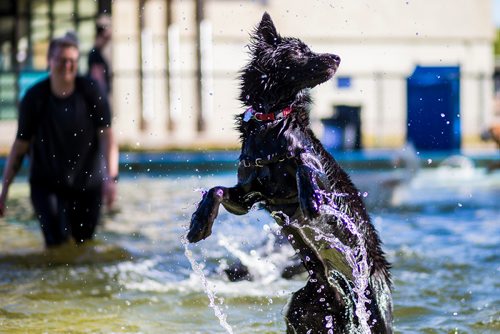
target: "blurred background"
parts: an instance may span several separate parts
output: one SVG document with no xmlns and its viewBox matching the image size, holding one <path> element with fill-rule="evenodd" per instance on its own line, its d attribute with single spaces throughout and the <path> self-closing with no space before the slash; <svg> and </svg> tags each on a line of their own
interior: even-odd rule
<svg viewBox="0 0 500 334">
<path fill-rule="evenodd" d="M 315 51 L 337 53 L 343 60 L 335 78 L 312 90 L 314 102 L 311 117 L 315 133 L 351 176 L 367 206 L 393 268 L 395 333 L 467 333 L 496 334 L 500 332 L 499 252 L 500 236 L 500 176 L 498 146 L 481 134 L 500 121 L 500 0 L 43 0 L 0 1 L 0 171 L 16 132 L 18 103 L 28 87 L 48 74 L 46 56 L 49 40 L 70 30 L 77 33 L 81 46 L 80 73 L 87 74 L 87 54 L 94 44 L 96 21 L 112 25 L 112 39 L 104 53 L 112 67 L 112 102 L 114 125 L 121 148 L 118 204 L 113 212 L 106 212 L 93 243 L 52 252 L 45 250 L 38 223 L 31 207 L 25 167 L 11 187 L 7 215 L 0 220 L 0 333 L 233 333 L 222 327 L 212 308 L 217 307 L 235 333 L 275 334 L 285 332 L 282 310 L 292 292 L 303 286 L 308 274 L 285 278 L 282 271 L 290 264 L 292 251 L 270 216 L 256 208 L 245 216 L 233 216 L 222 208 L 210 238 L 193 246 L 182 244 L 182 237 L 204 189 L 235 184 L 239 142 L 233 116 L 246 110 L 238 101 L 238 72 L 246 62 L 249 34 L 267 10 L 282 35 L 299 37 Z M 226 273 L 236 265 L 245 267 L 250 275 L 235 283 Z M 209 308 L 210 293 L 216 294 Z"/>
<path fill-rule="evenodd" d="M 379 148 L 399 148 L 409 141 L 419 150 L 452 150 L 493 148 L 493 142 L 481 141 L 480 133 L 500 119 L 499 0 L 373 1 L 366 0 L 312 1 L 306 4 L 298 0 L 190 0 L 21 0 L 0 2 L 0 152 L 7 152 L 16 130 L 16 107 L 27 87 L 47 74 L 46 52 L 50 38 L 74 30 L 81 42 L 80 73 L 87 73 L 86 55 L 93 45 L 96 22 L 106 16 L 112 26 L 112 40 L 106 51 L 112 70 L 112 100 L 115 126 L 122 149 L 137 150 L 235 148 L 239 145 L 233 123 L 234 115 L 245 110 L 238 101 L 238 71 L 246 63 L 248 36 L 265 10 L 269 12 L 282 35 L 299 37 L 317 51 L 337 53 L 342 59 L 340 70 L 332 80 L 313 90 L 314 105 L 311 117 L 317 134 L 329 148 L 340 151 Z"/>
</svg>

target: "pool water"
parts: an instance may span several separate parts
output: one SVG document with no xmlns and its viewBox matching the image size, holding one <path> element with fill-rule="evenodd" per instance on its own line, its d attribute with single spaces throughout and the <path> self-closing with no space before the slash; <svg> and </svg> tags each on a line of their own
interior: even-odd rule
<svg viewBox="0 0 500 334">
<path fill-rule="evenodd" d="M 281 279 L 281 269 L 291 252 L 286 244 L 272 251 L 267 248 L 277 229 L 271 218 L 263 211 L 255 210 L 244 216 L 234 216 L 221 209 L 211 237 L 187 248 L 203 272 L 202 276 L 194 272 L 181 239 L 203 190 L 216 185 L 234 185 L 235 173 L 163 176 L 145 174 L 124 176 L 119 185 L 119 203 L 117 212 L 106 215 L 95 242 L 79 248 L 69 245 L 58 251 L 44 251 L 42 238 L 30 207 L 27 184 L 22 179 L 12 185 L 8 216 L 0 220 L 0 333 L 207 333 L 283 333 L 285 329 L 282 310 L 290 295 L 305 284 L 306 277 L 302 275 L 289 279 Z M 396 333 L 500 333 L 500 172 L 487 174 L 483 169 L 463 170 L 422 169 L 410 179 L 389 171 L 352 172 L 353 179 L 362 193 L 392 266 L 395 327 Z M 238 259 L 248 266 L 254 281 L 230 282 L 223 269 Z M 204 279 L 229 327 L 223 327 L 215 315 L 203 286 Z"/>
</svg>

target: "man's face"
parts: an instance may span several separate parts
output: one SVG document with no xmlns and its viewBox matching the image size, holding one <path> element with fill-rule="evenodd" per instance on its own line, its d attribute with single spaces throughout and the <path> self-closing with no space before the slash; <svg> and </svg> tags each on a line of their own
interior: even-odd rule
<svg viewBox="0 0 500 334">
<path fill-rule="evenodd" d="M 75 80 L 77 72 L 79 52 L 77 48 L 72 46 L 67 47 L 57 47 L 49 59 L 49 65 L 52 79 L 59 80 L 69 83 Z"/>
</svg>

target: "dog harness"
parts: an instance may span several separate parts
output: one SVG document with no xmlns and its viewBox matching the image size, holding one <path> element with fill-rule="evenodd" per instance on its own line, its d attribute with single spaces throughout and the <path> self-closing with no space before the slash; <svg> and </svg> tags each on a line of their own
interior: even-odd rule
<svg viewBox="0 0 500 334">
<path fill-rule="evenodd" d="M 288 159 L 292 159 L 295 157 L 293 153 L 288 151 L 288 152 L 281 154 L 275 154 L 269 155 L 268 154 L 267 159 L 263 158 L 250 159 L 250 158 L 241 157 L 240 160 L 239 164 L 244 166 L 245 167 L 264 167 L 264 165 L 266 165 L 274 163 L 282 162 Z"/>
<path fill-rule="evenodd" d="M 265 166 L 270 164 L 282 162 L 286 160 L 298 159 L 298 156 L 305 154 L 309 154 L 315 152 L 314 148 L 310 147 L 306 147 L 301 150 L 297 153 L 290 151 L 285 152 L 280 154 L 276 153 L 268 155 L 264 158 L 253 158 L 247 155 L 241 155 L 239 159 L 239 165 L 246 167 L 256 167 L 261 168 Z"/>
<path fill-rule="evenodd" d="M 289 106 L 277 113 L 267 113 L 257 112 L 251 107 L 248 108 L 245 112 L 243 117 L 243 121 L 246 122 L 251 121 L 249 120 L 254 119 L 258 121 L 272 121 L 279 120 L 285 118 L 290 114 L 291 114 L 293 110 L 291 106 Z"/>
</svg>

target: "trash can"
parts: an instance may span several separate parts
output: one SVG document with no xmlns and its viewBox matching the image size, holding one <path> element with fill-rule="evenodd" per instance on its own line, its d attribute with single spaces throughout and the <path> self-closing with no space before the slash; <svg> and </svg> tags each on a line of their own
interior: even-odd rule
<svg viewBox="0 0 500 334">
<path fill-rule="evenodd" d="M 359 106 L 336 105 L 332 108 L 334 109 L 332 117 L 320 119 L 324 128 L 323 135 L 321 139 L 324 146 L 328 149 L 340 151 L 357 150 L 361 149 L 361 120 L 360 115 L 361 107 Z"/>
</svg>

